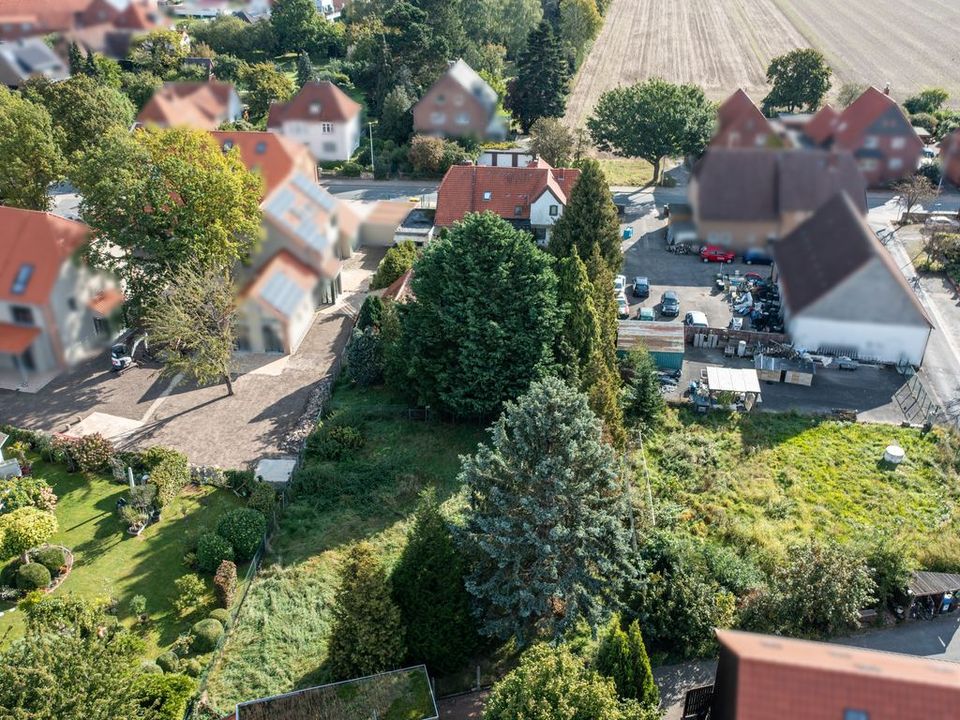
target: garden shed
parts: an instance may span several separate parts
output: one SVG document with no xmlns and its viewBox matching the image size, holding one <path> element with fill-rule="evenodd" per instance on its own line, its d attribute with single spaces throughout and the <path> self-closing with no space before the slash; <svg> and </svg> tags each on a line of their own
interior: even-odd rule
<svg viewBox="0 0 960 720">
<path fill-rule="evenodd" d="M 682 370 L 685 346 L 683 325 L 678 323 L 662 323 L 646 321 L 626 320 L 619 322 L 617 342 L 617 353 L 626 353 L 640 344 L 647 349 L 658 368 L 664 370 Z"/>
</svg>

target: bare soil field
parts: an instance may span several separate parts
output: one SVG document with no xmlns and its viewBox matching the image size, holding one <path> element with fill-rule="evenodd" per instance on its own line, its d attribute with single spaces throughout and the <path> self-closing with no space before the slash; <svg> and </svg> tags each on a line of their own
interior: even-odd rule
<svg viewBox="0 0 960 720">
<path fill-rule="evenodd" d="M 771 0 L 613 0 L 608 10 L 603 28 L 578 74 L 568 101 L 566 120 L 574 127 L 583 126 L 602 93 L 621 84 L 628 85 L 655 75 L 673 82 L 694 82 L 700 84 L 712 99 L 721 99 L 740 86 L 753 96 L 762 97 L 766 92 L 765 71 L 772 57 L 805 44 L 804 39 Z"/>
<path fill-rule="evenodd" d="M 881 87 L 889 81 L 893 96 L 900 100 L 928 85 L 942 86 L 952 93 L 951 104 L 960 104 L 960 44 L 957 33 L 960 26 L 960 0 L 658 0 L 612 0 L 602 30 L 574 82 L 565 116 L 572 127 L 583 126 L 600 95 L 607 90 L 658 75 L 673 82 L 695 82 L 703 87 L 708 96 L 719 101 L 741 86 L 758 102 L 768 91 L 764 72 L 772 57 L 794 48 L 813 46 L 824 52 L 835 72 L 834 89 L 847 82 L 870 83 Z"/>
</svg>

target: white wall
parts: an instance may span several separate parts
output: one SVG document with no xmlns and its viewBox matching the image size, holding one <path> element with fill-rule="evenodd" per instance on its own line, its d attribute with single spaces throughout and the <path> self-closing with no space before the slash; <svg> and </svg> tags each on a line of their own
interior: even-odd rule
<svg viewBox="0 0 960 720">
<path fill-rule="evenodd" d="M 107 288 L 117 286 L 106 275 L 92 272 L 68 259 L 61 267 L 61 271 L 50 297 L 50 308 L 57 326 L 66 364 L 72 365 L 84 360 L 101 351 L 109 344 L 110 338 L 103 338 L 96 334 L 92 312 L 87 305 L 96 295 Z M 75 309 L 71 308 L 71 298 Z"/>
<path fill-rule="evenodd" d="M 359 146 L 360 138 L 359 114 L 349 121 L 332 123 L 332 132 L 322 133 L 323 123 L 313 121 L 289 120 L 282 123 L 280 133 L 289 138 L 306 145 L 318 161 L 347 161 Z"/>
<path fill-rule="evenodd" d="M 25 303 L 10 303 L 0 300 L 0 322 L 13 323 L 13 317 L 11 307 L 16 306 L 27 307 L 31 309 L 33 317 L 33 326 L 41 328 L 41 332 L 33 342 L 31 347 L 34 363 L 38 372 L 47 372 L 55 370 L 59 367 L 48 332 L 46 318 L 42 307 Z M 0 369 L 13 369 L 15 365 L 10 355 L 0 353 Z"/>
<path fill-rule="evenodd" d="M 564 206 L 556 196 L 551 191 L 547 190 L 531 204 L 530 213 L 530 221 L 532 226 L 537 227 L 551 227 L 563 214 Z M 557 206 L 557 215 L 550 215 L 549 211 L 551 206 Z"/>
<path fill-rule="evenodd" d="M 930 331 L 927 327 L 903 326 L 849 322 L 801 316 L 787 320 L 787 328 L 795 347 L 813 351 L 820 347 L 840 347 L 855 348 L 862 358 L 876 359 L 884 362 L 897 363 L 904 360 L 915 366 L 921 366 Z"/>
</svg>

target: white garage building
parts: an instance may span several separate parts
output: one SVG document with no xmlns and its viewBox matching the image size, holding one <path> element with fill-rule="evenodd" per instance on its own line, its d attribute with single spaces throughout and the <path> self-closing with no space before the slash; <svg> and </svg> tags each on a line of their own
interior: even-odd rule
<svg viewBox="0 0 960 720">
<path fill-rule="evenodd" d="M 920 302 L 889 254 L 846 194 L 841 191 L 774 247 L 774 256 L 783 305 L 785 326 L 796 348 L 825 354 L 846 355 L 864 360 L 920 366 L 933 327 Z"/>
</svg>

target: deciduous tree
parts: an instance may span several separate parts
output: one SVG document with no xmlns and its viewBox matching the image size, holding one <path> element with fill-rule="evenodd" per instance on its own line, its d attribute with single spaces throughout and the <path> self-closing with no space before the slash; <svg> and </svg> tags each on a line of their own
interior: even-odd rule
<svg viewBox="0 0 960 720">
<path fill-rule="evenodd" d="M 266 118 L 271 103 L 277 101 L 286 101 L 294 94 L 295 88 L 290 78 L 284 73 L 278 70 L 273 62 L 262 62 L 251 65 L 245 68 L 241 77 L 241 82 L 247 90 L 246 100 L 251 121 L 258 122 Z"/>
<path fill-rule="evenodd" d="M 900 220 L 910 215 L 913 208 L 933 198 L 936 194 L 936 190 L 928 177 L 918 174 L 903 180 L 895 184 L 892 189 L 899 195 L 899 203 L 903 208 L 904 212 Z"/>
<path fill-rule="evenodd" d="M 138 113 L 149 101 L 153 97 L 154 93 L 162 87 L 163 81 L 160 77 L 148 72 L 124 72 L 121 76 L 121 89 L 130 100 Z"/>
<path fill-rule="evenodd" d="M 166 77 L 178 71 L 187 55 L 187 48 L 180 33 L 172 29 L 159 28 L 137 37 L 132 42 L 127 58 L 138 67 L 161 77 Z"/>
<path fill-rule="evenodd" d="M 618 700 L 613 682 L 588 669 L 564 645 L 554 646 L 538 644 L 524 653 L 518 667 L 495 684 L 484 709 L 485 720 L 603 720 L 652 720 L 657 716 L 632 703 L 623 703 Z"/>
<path fill-rule="evenodd" d="M 589 259 L 596 245 L 611 274 L 619 273 L 623 260 L 621 249 L 620 230 L 618 212 L 602 169 L 597 161 L 590 159 L 581 163 L 581 175 L 574 187 L 562 216 L 554 225 L 549 244 L 550 252 L 558 258 L 568 256 L 575 245 L 581 258 Z"/>
<path fill-rule="evenodd" d="M 573 134 L 565 123 L 560 118 L 539 118 L 532 125 L 530 129 L 531 150 L 554 167 L 568 166 L 571 161 L 575 143 Z"/>
<path fill-rule="evenodd" d="M 236 149 L 225 153 L 207 132 L 182 128 L 161 130 L 117 131 L 83 155 L 73 172 L 73 179 L 82 196 L 81 216 L 93 230 L 94 240 L 87 254 L 95 266 L 109 269 L 125 281 L 130 320 L 137 320 L 143 307 L 159 293 L 177 282 L 179 268 L 192 260 L 204 267 L 229 267 L 233 262 L 248 257 L 259 239 L 262 181 L 246 169 Z"/>
<path fill-rule="evenodd" d="M 503 402 L 523 393 L 531 381 L 551 370 L 553 346 L 560 322 L 556 299 L 556 280 L 549 257 L 535 246 L 528 235 L 492 213 L 470 214 L 444 236 L 431 242 L 418 262 L 412 284 L 415 301 L 408 304 L 403 317 L 404 345 L 409 360 L 408 383 L 420 402 L 441 407 L 456 414 L 484 417 L 497 411 Z"/>
<path fill-rule="evenodd" d="M 413 662 L 423 662 L 434 672 L 446 673 L 460 670 L 479 644 L 475 621 L 471 613 L 470 598 L 464 586 L 465 562 L 434 494 L 430 493 L 422 498 L 404 549 L 391 577 L 394 599 L 398 606 L 405 627 L 409 658 Z"/>
<path fill-rule="evenodd" d="M 404 658 L 405 648 L 400 612 L 391 597 L 390 586 L 385 572 L 369 543 L 361 542 L 350 549 L 343 565 L 332 611 L 333 619 L 328 650 L 328 661 L 336 679 L 346 679 L 368 675 L 398 667 Z"/>
<path fill-rule="evenodd" d="M 571 73 L 560 39 L 556 36 L 550 23 L 544 19 L 529 35 L 526 46 L 516 59 L 517 76 L 510 86 L 507 101 L 507 107 L 520 124 L 524 132 L 528 131 L 536 119 L 543 117 L 562 117 L 565 111 Z"/>
<path fill-rule="evenodd" d="M 859 98 L 867 88 L 866 85 L 858 83 L 845 83 L 839 88 L 837 99 L 841 108 L 845 108 L 852 104 L 855 100 Z"/>
<path fill-rule="evenodd" d="M 319 22 L 323 19 L 319 14 L 314 0 L 275 0 L 271 9 L 270 20 L 279 53 L 283 53 L 309 51 L 314 45 L 318 31 Z"/>
<path fill-rule="evenodd" d="M 46 188 L 62 176 L 65 165 L 63 157 L 54 137 L 53 125 L 49 114 L 43 106 L 31 102 L 19 94 L 0 86 L 0 204 L 32 210 L 47 210 L 51 206 Z"/>
<path fill-rule="evenodd" d="M 904 103 L 904 107 L 909 114 L 926 113 L 933 113 L 940 110 L 949 97 L 949 93 L 945 90 L 941 88 L 925 88 L 916 95 L 909 97 Z"/>
<path fill-rule="evenodd" d="M 26 552 L 30 549 L 47 542 L 56 532 L 58 528 L 58 523 L 55 515 L 32 506 L 26 506 L 0 516 L 0 557 L 8 558 L 15 555 L 21 555 L 23 562 L 27 562 Z"/>
<path fill-rule="evenodd" d="M 666 158 L 701 153 L 711 137 L 715 120 L 715 107 L 706 98 L 701 88 L 691 84 L 676 85 L 655 77 L 628 87 L 620 87 L 603 94 L 587 123 L 593 141 L 601 150 L 610 151 L 625 157 L 639 157 L 653 164 L 653 183 L 659 180 L 662 160 Z"/>
<path fill-rule="evenodd" d="M 562 40 L 569 48 L 575 64 L 579 66 L 592 42 L 604 23 L 595 0 L 560 0 L 559 6 L 560 14 L 560 36 Z"/>
<path fill-rule="evenodd" d="M 236 298 L 228 269 L 191 262 L 179 266 L 175 281 L 155 297 L 146 308 L 143 322 L 149 333 L 149 342 L 162 353 L 165 374 L 172 376 L 182 374 L 202 386 L 221 381 L 226 385 L 228 395 L 234 394 L 230 371 L 230 362 L 235 344 Z"/>
<path fill-rule="evenodd" d="M 767 70 L 766 77 L 773 87 L 763 101 L 765 111 L 784 109 L 791 113 L 800 108 L 805 108 L 807 112 L 815 112 L 831 87 L 831 71 L 825 57 L 820 51 L 809 48 L 802 48 L 793 50 L 772 60 Z"/>
<path fill-rule="evenodd" d="M 624 584 L 635 575 L 626 518 L 627 500 L 617 475 L 614 451 L 601 440 L 601 424 L 588 407 L 587 397 L 554 377 L 532 383 L 528 392 L 515 402 L 507 402 L 503 413 L 491 429 L 492 443 L 480 444 L 476 454 L 464 458 L 460 477 L 469 490 L 466 533 L 474 560 L 466 587 L 479 603 L 482 633 L 504 639 L 513 636 L 523 645 L 539 637 L 555 639 L 581 621 L 593 626 L 609 615 Z"/>
</svg>

